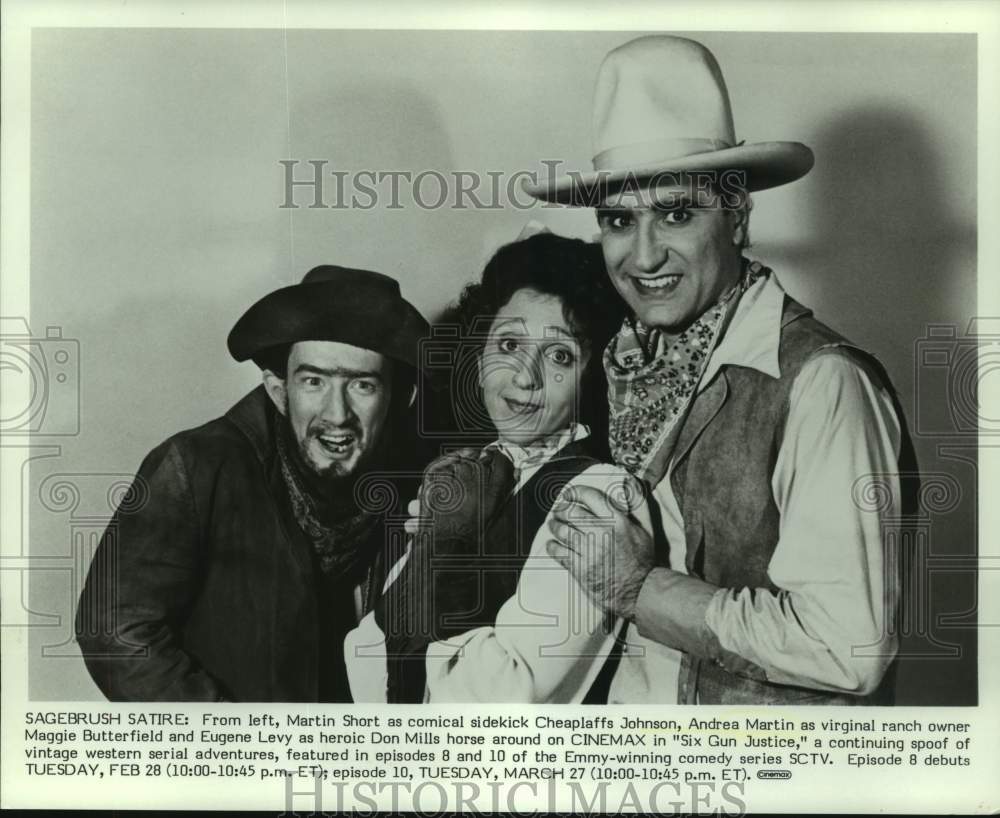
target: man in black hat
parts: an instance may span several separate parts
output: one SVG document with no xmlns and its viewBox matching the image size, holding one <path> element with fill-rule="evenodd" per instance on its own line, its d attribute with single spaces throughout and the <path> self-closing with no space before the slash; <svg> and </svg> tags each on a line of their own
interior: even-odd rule
<svg viewBox="0 0 1000 818">
<path fill-rule="evenodd" d="M 415 398 L 418 344 L 429 328 L 423 316 L 401 296 L 397 281 L 374 272 L 323 265 L 308 272 L 302 283 L 277 290 L 256 303 L 236 322 L 227 343 L 237 361 L 252 359 L 263 371 L 263 383 L 220 418 L 172 437 L 151 452 L 98 547 L 79 605 L 75 628 L 87 667 L 98 686 L 111 700 L 236 701 L 350 701 L 342 650 L 344 635 L 357 624 L 380 586 L 377 575 L 390 556 L 381 511 L 365 505 L 363 479 L 415 466 L 414 425 L 408 414 Z"/>
</svg>

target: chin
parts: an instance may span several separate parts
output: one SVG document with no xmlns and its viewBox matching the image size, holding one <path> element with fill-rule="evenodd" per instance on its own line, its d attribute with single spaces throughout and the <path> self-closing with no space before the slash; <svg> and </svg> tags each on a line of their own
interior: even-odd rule
<svg viewBox="0 0 1000 818">
<path fill-rule="evenodd" d="M 310 457 L 309 464 L 311 469 L 316 476 L 322 479 L 334 480 L 350 476 L 356 472 L 362 457 L 362 453 L 356 453 L 348 460 L 325 460 L 318 462 Z"/>
<path fill-rule="evenodd" d="M 499 424 L 496 428 L 498 438 L 509 442 L 520 443 L 533 439 L 538 436 L 532 431 L 524 427 L 512 425 L 506 427 Z"/>
<path fill-rule="evenodd" d="M 637 316 L 644 326 L 658 329 L 672 334 L 682 332 L 693 321 L 687 319 L 685 315 L 674 309 L 653 307 L 635 311 Z"/>
<path fill-rule="evenodd" d="M 333 464 L 332 473 L 340 477 L 348 477 L 358 472 L 362 459 L 362 454 L 358 453 L 348 461 L 340 461 Z"/>
<path fill-rule="evenodd" d="M 525 425 L 504 430 L 498 429 L 499 436 L 508 441 L 522 445 L 528 445 L 548 436 L 556 430 L 534 428 L 533 426 Z"/>
</svg>

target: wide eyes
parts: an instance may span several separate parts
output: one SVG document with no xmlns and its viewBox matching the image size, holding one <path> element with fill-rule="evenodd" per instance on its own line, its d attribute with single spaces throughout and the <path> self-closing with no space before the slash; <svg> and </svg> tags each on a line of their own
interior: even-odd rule
<svg viewBox="0 0 1000 818">
<path fill-rule="evenodd" d="M 369 378 L 358 378 L 348 381 L 347 388 L 352 392 L 361 396 L 370 396 L 378 393 L 380 389 L 380 385 L 379 381 Z M 318 375 L 304 375 L 299 377 L 299 382 L 302 387 L 309 391 L 320 391 L 326 388 L 327 384 L 327 380 L 323 377 Z"/>
<path fill-rule="evenodd" d="M 662 214 L 663 220 L 670 224 L 676 224 L 674 225 L 684 224 L 690 221 L 692 217 L 691 211 L 681 208 L 667 211 Z"/>
<path fill-rule="evenodd" d="M 600 220 L 600 226 L 605 229 L 612 231 L 617 231 L 624 230 L 634 222 L 630 215 L 622 213 L 603 215 Z"/>
<path fill-rule="evenodd" d="M 600 212 L 599 223 L 602 229 L 612 232 L 621 232 L 633 227 L 637 221 L 634 215 L 629 211 L 619 211 L 609 210 Z M 691 210 L 683 207 L 658 209 L 653 210 L 661 222 L 673 226 L 687 224 L 693 217 Z"/>
<path fill-rule="evenodd" d="M 553 347 L 546 351 L 547 356 L 555 363 L 560 366 L 565 367 L 571 366 L 575 359 L 573 353 L 568 349 L 564 347 Z"/>
<path fill-rule="evenodd" d="M 544 355 L 558 367 L 568 367 L 572 365 L 576 358 L 571 349 L 561 344 L 550 344 L 544 348 Z M 520 339 L 508 336 L 498 340 L 497 347 L 502 354 L 512 355 L 521 351 L 526 352 L 530 347 L 534 346 L 534 342 L 523 343 Z"/>
<path fill-rule="evenodd" d="M 362 395 L 370 395 L 375 394 L 378 390 L 379 386 L 377 382 L 370 380 L 355 380 L 350 383 L 350 388 L 354 391 Z"/>
</svg>

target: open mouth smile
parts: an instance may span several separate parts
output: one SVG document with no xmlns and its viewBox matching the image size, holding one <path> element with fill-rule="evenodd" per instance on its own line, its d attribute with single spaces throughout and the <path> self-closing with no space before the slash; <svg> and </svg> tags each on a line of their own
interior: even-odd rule
<svg viewBox="0 0 1000 818">
<path fill-rule="evenodd" d="M 329 433 L 317 436 L 317 440 L 320 445 L 326 452 L 335 457 L 341 457 L 347 455 L 352 449 L 356 441 L 356 437 L 353 433 L 347 432 L 338 432 L 334 433 Z"/>
<path fill-rule="evenodd" d="M 540 404 L 529 403 L 520 401 L 505 397 L 503 399 L 513 413 L 522 415 L 534 413 L 542 408 Z"/>
<path fill-rule="evenodd" d="M 670 274 L 649 278 L 632 277 L 638 291 L 644 293 L 658 294 L 669 293 L 675 289 L 681 280 L 682 276 Z"/>
</svg>

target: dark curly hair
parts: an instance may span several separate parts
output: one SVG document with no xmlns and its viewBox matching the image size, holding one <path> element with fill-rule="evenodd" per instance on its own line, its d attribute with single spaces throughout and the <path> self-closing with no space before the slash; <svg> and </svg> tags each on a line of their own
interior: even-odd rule
<svg viewBox="0 0 1000 818">
<path fill-rule="evenodd" d="M 595 442 L 606 452 L 608 418 L 607 387 L 602 364 L 603 350 L 622 324 L 627 308 L 608 279 L 600 245 L 547 233 L 540 233 L 501 247 L 486 265 L 479 282 L 467 285 L 458 301 L 447 310 L 438 325 L 459 325 L 463 332 L 463 356 L 467 365 L 470 357 L 478 356 L 493 318 L 518 290 L 529 289 L 561 299 L 565 320 L 582 348 L 590 354 L 581 379 L 581 390 L 578 396 L 579 420 L 590 427 Z M 480 433 L 492 433 L 478 389 L 464 389 L 456 395 L 453 382 L 450 397 L 454 411 L 464 411 L 464 417 L 455 418 L 457 429 L 465 434 L 471 431 L 468 417 L 479 417 Z M 468 406 L 478 400 L 478 406 Z M 465 407 L 455 406 L 462 401 Z"/>
</svg>

